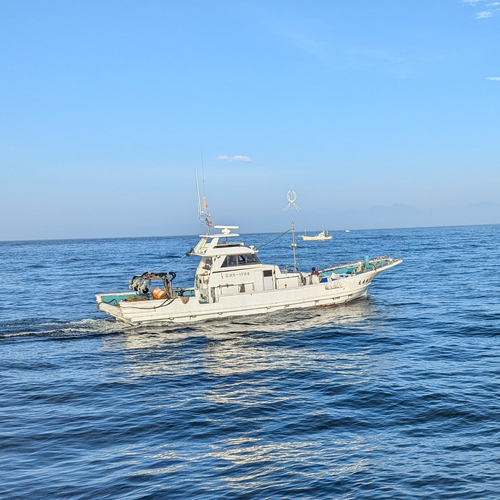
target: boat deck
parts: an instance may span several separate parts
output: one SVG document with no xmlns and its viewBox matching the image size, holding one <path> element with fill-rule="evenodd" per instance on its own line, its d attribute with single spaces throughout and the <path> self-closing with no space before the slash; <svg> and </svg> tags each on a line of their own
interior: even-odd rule
<svg viewBox="0 0 500 500">
<path fill-rule="evenodd" d="M 352 262 L 340 264 L 324 270 L 320 271 L 321 276 L 326 277 L 333 275 L 331 274 L 342 275 L 351 275 L 356 274 L 360 262 L 364 264 L 363 271 L 364 272 L 380 270 L 393 263 L 393 259 L 389 256 L 384 256 L 378 258 L 372 259 L 367 262 L 361 261 Z"/>
</svg>

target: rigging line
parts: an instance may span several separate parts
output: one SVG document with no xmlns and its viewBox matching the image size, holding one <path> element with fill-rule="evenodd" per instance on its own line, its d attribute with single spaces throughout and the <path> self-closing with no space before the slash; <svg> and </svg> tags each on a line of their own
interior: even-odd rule
<svg viewBox="0 0 500 500">
<path fill-rule="evenodd" d="M 178 261 L 190 255 L 193 250 L 192 248 L 191 250 L 184 255 L 180 257 L 170 261 L 168 261 L 162 265 L 170 265 L 170 264 Z"/>
<path fill-rule="evenodd" d="M 191 254 L 194 250 L 194 248 L 193 248 L 188 252 L 186 252 L 186 254 L 182 256 L 166 262 L 162 264 L 162 266 L 166 266 L 181 260 L 186 257 L 191 255 Z"/>
<path fill-rule="evenodd" d="M 278 236 L 269 241 L 263 245 L 259 246 L 259 249 L 264 247 L 276 240 L 278 239 L 284 235 L 290 232 L 293 229 L 288 229 L 288 230 L 282 233 Z"/>
</svg>

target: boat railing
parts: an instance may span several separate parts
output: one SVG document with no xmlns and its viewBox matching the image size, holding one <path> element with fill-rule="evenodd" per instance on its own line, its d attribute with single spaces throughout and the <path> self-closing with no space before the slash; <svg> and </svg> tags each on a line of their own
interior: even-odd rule
<svg viewBox="0 0 500 500">
<path fill-rule="evenodd" d="M 360 262 L 364 262 L 364 260 L 356 260 L 358 261 L 354 261 L 336 264 L 332 266 L 322 270 L 323 271 L 328 271 L 334 269 L 352 266 L 358 265 Z M 373 263 L 378 262 L 382 260 L 387 260 L 391 261 L 392 259 L 389 255 L 385 255 L 379 257 L 373 258 L 368 261 L 368 263 Z"/>
</svg>

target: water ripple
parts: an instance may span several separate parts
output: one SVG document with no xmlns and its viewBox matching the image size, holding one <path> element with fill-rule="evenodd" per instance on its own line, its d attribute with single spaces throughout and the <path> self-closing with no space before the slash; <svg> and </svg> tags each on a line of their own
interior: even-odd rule
<svg viewBox="0 0 500 500">
<path fill-rule="evenodd" d="M 122 499 L 203 498 L 329 498 L 348 499 L 423 498 L 497 498 L 499 489 L 500 385 L 500 280 L 485 264 L 500 258 L 500 226 L 484 232 L 482 227 L 414 229 L 335 233 L 331 244 L 299 246 L 299 262 L 322 267 L 357 257 L 389 253 L 406 259 L 403 265 L 375 279 L 367 298 L 339 308 L 287 312 L 186 326 L 151 325 L 131 328 L 107 320 L 95 309 L 94 292 L 125 289 L 131 275 L 148 269 L 171 270 L 168 263 L 196 244 L 196 238 L 160 238 L 0 243 L 0 257 L 8 276 L 0 308 L 0 497 L 9 499 L 42 498 L 118 498 Z M 261 260 L 286 264 L 290 241 L 285 238 L 261 251 Z M 197 262 L 187 259 L 174 263 L 180 286 L 188 286 Z M 258 246 L 271 235 L 256 235 L 245 238 Z"/>
</svg>

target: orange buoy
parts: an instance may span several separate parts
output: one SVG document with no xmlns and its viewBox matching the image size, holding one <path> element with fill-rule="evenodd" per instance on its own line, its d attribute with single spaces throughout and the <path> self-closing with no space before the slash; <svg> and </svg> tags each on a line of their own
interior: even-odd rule
<svg viewBox="0 0 500 500">
<path fill-rule="evenodd" d="M 161 299 L 166 297 L 167 293 L 162 288 L 158 287 L 154 289 L 152 293 L 154 299 Z"/>
</svg>

